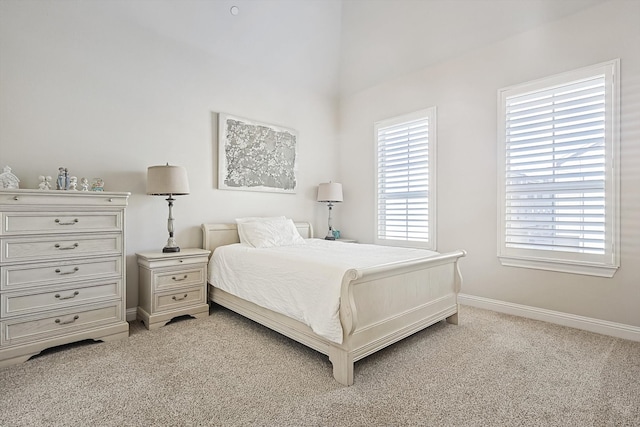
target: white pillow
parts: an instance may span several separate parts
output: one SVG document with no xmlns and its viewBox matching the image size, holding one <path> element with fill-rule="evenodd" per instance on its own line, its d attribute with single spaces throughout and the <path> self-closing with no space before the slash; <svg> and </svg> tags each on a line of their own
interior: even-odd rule
<svg viewBox="0 0 640 427">
<path fill-rule="evenodd" d="M 241 243 L 247 243 L 248 237 L 244 233 L 243 227 L 240 225 L 249 222 L 261 222 L 277 220 L 284 220 L 287 218 L 284 216 L 279 216 L 275 217 L 250 217 L 236 218 L 236 222 L 238 231 L 239 238 Z"/>
<path fill-rule="evenodd" d="M 238 224 L 239 233 L 245 240 L 241 242 L 257 248 L 261 248 L 305 244 L 304 240 L 300 235 L 294 223 L 291 219 L 274 219 L 274 220 L 242 222 Z"/>
</svg>

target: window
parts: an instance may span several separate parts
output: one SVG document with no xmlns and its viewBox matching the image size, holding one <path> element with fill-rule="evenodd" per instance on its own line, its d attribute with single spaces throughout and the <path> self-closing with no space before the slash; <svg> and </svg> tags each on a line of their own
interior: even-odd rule
<svg viewBox="0 0 640 427">
<path fill-rule="evenodd" d="M 377 178 L 376 205 L 376 244 L 418 247 L 436 250 L 435 227 L 435 181 L 436 113 L 435 106 L 427 109 L 375 123 Z"/>
<path fill-rule="evenodd" d="M 618 201 L 619 173 L 617 169 L 619 152 L 619 84 L 617 76 L 620 60 L 609 62 L 533 82 L 510 87 L 499 91 L 498 132 L 499 204 L 499 256 L 503 265 L 517 266 L 608 277 L 612 277 L 619 265 L 619 224 Z"/>
</svg>

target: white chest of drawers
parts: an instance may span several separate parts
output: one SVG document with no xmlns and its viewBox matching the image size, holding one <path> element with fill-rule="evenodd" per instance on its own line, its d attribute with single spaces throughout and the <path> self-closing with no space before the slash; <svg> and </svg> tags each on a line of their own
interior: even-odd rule
<svg viewBox="0 0 640 427">
<path fill-rule="evenodd" d="M 128 337 L 129 326 L 125 314 L 125 212 L 129 193 L 27 190 L 0 190 L 0 367 L 22 362 L 49 347 L 86 339 L 108 340 Z"/>
</svg>

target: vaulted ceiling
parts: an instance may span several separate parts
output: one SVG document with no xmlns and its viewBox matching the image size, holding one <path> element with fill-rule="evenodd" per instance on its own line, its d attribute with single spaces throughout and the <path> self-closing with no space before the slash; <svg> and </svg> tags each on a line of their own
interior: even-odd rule
<svg viewBox="0 0 640 427">
<path fill-rule="evenodd" d="M 336 94 L 346 94 L 356 92 L 388 79 L 428 66 L 604 2 L 617 0 L 169 0 L 140 1 L 92 1 L 91 6 L 103 7 L 105 15 L 115 15 L 170 40 L 201 51 L 215 62 L 258 71 L 266 79 L 275 75 L 298 84 L 310 86 Z"/>
<path fill-rule="evenodd" d="M 380 82 L 436 63 L 569 15 L 608 0 L 343 0 L 342 19 L 340 75 L 340 89 L 342 93 L 355 92 Z"/>
</svg>

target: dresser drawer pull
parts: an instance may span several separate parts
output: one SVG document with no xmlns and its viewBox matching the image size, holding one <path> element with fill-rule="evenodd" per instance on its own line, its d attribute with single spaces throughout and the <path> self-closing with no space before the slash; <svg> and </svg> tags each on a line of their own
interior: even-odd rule
<svg viewBox="0 0 640 427">
<path fill-rule="evenodd" d="M 75 291 L 72 295 L 64 296 L 66 297 L 61 297 L 60 294 L 55 294 L 54 297 L 60 300 L 63 300 L 75 298 L 78 294 L 79 296 L 79 291 Z"/>
<path fill-rule="evenodd" d="M 185 295 L 181 297 L 173 296 L 172 299 L 176 301 L 183 300 L 186 298 L 187 298 L 188 294 L 183 294 Z"/>
<path fill-rule="evenodd" d="M 62 247 L 60 244 L 54 244 L 55 248 L 62 250 L 69 250 L 77 248 L 80 245 L 77 243 L 75 243 L 71 246 Z"/>
<path fill-rule="evenodd" d="M 70 222 L 61 222 L 60 219 L 55 219 L 55 222 L 59 225 L 65 226 L 68 225 L 74 225 L 80 221 L 77 218 Z"/>
<path fill-rule="evenodd" d="M 70 324 L 75 322 L 75 321 L 79 319 L 79 316 L 77 315 L 76 314 L 73 318 L 73 319 L 66 321 L 61 321 L 60 319 L 56 319 L 55 322 L 56 323 L 60 325 Z"/>
<path fill-rule="evenodd" d="M 79 271 L 79 267 L 75 267 L 73 270 L 64 272 L 63 273 L 60 269 L 56 269 L 55 272 L 56 273 L 62 275 L 66 275 L 73 274 Z"/>
<path fill-rule="evenodd" d="M 189 276 L 185 274 L 182 278 L 177 278 L 174 276 L 173 275 L 172 280 L 177 281 L 182 281 L 187 279 L 188 277 Z"/>
</svg>

